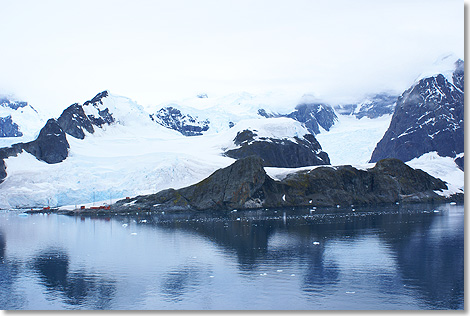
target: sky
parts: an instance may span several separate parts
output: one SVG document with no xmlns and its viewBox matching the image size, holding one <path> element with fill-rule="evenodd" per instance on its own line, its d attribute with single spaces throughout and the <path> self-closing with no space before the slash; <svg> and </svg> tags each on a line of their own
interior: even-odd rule
<svg viewBox="0 0 470 316">
<path fill-rule="evenodd" d="M 241 91 L 256 93 L 275 91 L 312 94 L 329 102 L 345 102 L 368 93 L 387 91 L 403 92 L 430 65 L 440 57 L 450 53 L 464 58 L 464 1 L 460 0 L 321 0 L 216 0 L 128 1 L 82 0 L 54 1 L 0 0 L 0 37 L 2 44 L 0 56 L 0 93 L 14 95 L 38 108 L 45 109 L 58 116 L 65 107 L 76 102 L 82 103 L 106 89 L 114 94 L 126 96 L 145 106 L 188 97 L 205 91 L 210 97 Z"/>
</svg>

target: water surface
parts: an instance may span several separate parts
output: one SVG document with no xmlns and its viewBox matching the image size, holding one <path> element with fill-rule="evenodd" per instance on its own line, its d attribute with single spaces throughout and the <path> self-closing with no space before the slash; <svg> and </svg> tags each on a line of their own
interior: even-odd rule
<svg viewBox="0 0 470 316">
<path fill-rule="evenodd" d="M 336 310 L 365 309 L 464 309 L 464 206 L 438 205 L 422 205 L 367 209 L 328 209 L 324 210 L 284 209 L 265 211 L 235 212 L 227 214 L 141 214 L 136 216 L 90 217 L 71 217 L 63 215 L 27 215 L 12 211 L 0 213 L 0 309 L 167 309 L 251 309 Z"/>
</svg>

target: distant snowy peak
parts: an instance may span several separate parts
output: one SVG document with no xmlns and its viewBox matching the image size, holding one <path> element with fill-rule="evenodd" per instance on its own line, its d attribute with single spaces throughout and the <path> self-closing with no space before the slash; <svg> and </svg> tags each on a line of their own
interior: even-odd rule
<svg viewBox="0 0 470 316">
<path fill-rule="evenodd" d="M 92 99 L 86 102 L 82 105 L 76 103 L 66 108 L 58 119 L 58 123 L 66 133 L 76 138 L 81 139 L 85 138 L 85 132 L 94 133 L 95 128 L 101 128 L 106 125 L 117 124 L 134 126 L 135 125 L 150 124 L 150 119 L 148 114 L 144 111 L 143 107 L 137 104 L 128 98 L 119 96 L 111 95 L 107 90 L 99 93 Z"/>
<path fill-rule="evenodd" d="M 9 99 L 5 97 L 0 97 L 0 106 L 6 108 L 12 108 L 10 109 L 16 110 L 20 108 L 23 108 L 28 106 L 28 103 L 23 101 L 14 101 Z"/>
<path fill-rule="evenodd" d="M 36 134 L 44 123 L 44 121 L 37 111 L 30 105 L 26 102 L 22 101 L 12 100 L 6 97 L 0 97 L 0 137 L 21 137 L 25 135 L 26 139 L 31 138 Z"/>
<path fill-rule="evenodd" d="M 139 125 L 152 123 L 151 122 L 149 115 L 142 106 L 138 104 L 129 98 L 112 94 L 107 91 L 103 91 L 90 100 L 85 102 L 83 105 L 84 110 L 88 117 L 93 121 L 95 125 L 99 126 L 107 124 L 117 123 L 123 125 Z"/>
<path fill-rule="evenodd" d="M 320 134 L 320 127 L 327 131 L 338 121 L 338 119 L 333 109 L 330 105 L 322 103 L 302 103 L 296 106 L 295 111 L 294 111 L 286 116 L 296 120 L 304 124 L 311 134 Z"/>
<path fill-rule="evenodd" d="M 186 136 L 190 136 L 201 135 L 209 129 L 210 120 L 206 119 L 201 121 L 196 117 L 193 117 L 188 114 L 184 114 L 176 108 L 169 106 L 159 110 L 157 113 L 150 115 L 151 119 L 157 123 L 163 126 L 177 131 Z"/>
<path fill-rule="evenodd" d="M 341 105 L 337 105 L 333 108 L 340 114 L 345 115 L 353 115 L 360 120 L 362 117 L 375 118 L 385 115 L 392 114 L 394 113 L 395 108 L 398 97 L 398 95 L 386 93 L 380 93 L 372 95 L 366 96 L 364 99 L 357 103 L 353 103 Z"/>
<path fill-rule="evenodd" d="M 318 134 L 321 132 L 320 127 L 327 131 L 338 121 L 338 118 L 330 105 L 323 103 L 300 103 L 295 108 L 295 110 L 287 114 L 281 114 L 272 112 L 268 112 L 264 109 L 258 109 L 258 115 L 266 118 L 283 117 L 291 118 L 303 124 L 310 134 Z"/>
<path fill-rule="evenodd" d="M 455 157 L 459 154 L 464 152 L 464 91 L 455 85 L 463 84 L 463 61 L 457 61 L 450 81 L 442 74 L 434 75 L 420 80 L 402 94 L 398 99 L 395 112 L 389 128 L 382 139 L 377 145 L 371 157 L 371 162 L 390 157 L 399 158 L 405 162 L 429 152 L 436 151 L 440 156 Z"/>
</svg>

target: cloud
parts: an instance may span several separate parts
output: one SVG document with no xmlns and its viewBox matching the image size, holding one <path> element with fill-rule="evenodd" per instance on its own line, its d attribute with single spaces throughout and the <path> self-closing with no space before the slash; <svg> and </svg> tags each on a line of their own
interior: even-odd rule
<svg viewBox="0 0 470 316">
<path fill-rule="evenodd" d="M 0 23 L 0 37 L 4 42 L 0 64 L 0 89 L 18 94 L 32 103 L 57 112 L 73 102 L 81 102 L 106 88 L 118 94 L 128 96 L 143 104 L 158 104 L 167 99 L 196 93 L 201 90 L 228 93 L 233 91 L 300 90 L 324 98 L 341 100 L 380 90 L 403 90 L 442 53 L 451 51 L 463 57 L 463 2 L 454 0 L 386 1 L 382 0 L 332 1 L 297 0 L 291 1 L 183 1 L 25 1 L 6 1 Z"/>
</svg>

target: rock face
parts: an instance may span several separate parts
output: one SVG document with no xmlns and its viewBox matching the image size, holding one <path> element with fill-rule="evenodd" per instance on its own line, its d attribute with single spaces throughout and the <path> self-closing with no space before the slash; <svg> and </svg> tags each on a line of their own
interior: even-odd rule
<svg viewBox="0 0 470 316">
<path fill-rule="evenodd" d="M 84 131 L 91 133 L 95 131 L 93 126 L 100 127 L 105 124 L 112 124 L 115 120 L 108 108 L 100 109 L 99 105 L 103 104 L 102 99 L 108 97 L 108 91 L 104 91 L 99 93 L 91 100 L 85 102 L 83 106 L 77 103 L 74 104 L 65 109 L 57 120 L 62 129 L 68 134 L 79 139 L 84 139 L 85 135 Z M 94 114 L 86 114 L 84 108 L 93 110 Z"/>
<path fill-rule="evenodd" d="M 464 152 L 464 102 L 463 81 L 463 61 L 458 61 L 453 76 L 453 83 L 449 82 L 442 74 L 436 76 L 423 79 L 403 93 L 398 99 L 396 109 L 388 129 L 382 139 L 377 145 L 373 153 L 370 161 L 375 162 L 384 158 L 397 158 L 404 161 L 408 161 L 425 153 L 435 151 L 441 156 L 456 157 L 457 154 Z"/>
<path fill-rule="evenodd" d="M 288 139 L 279 139 L 263 137 L 255 137 L 258 135 L 254 132 L 249 130 L 245 130 L 238 133 L 234 140 L 235 145 L 240 146 L 238 148 L 226 151 L 225 155 L 232 158 L 238 159 L 253 156 L 259 157 L 264 160 L 264 165 L 268 167 L 298 167 L 318 165 L 329 165 L 330 161 L 327 153 L 322 150 L 321 146 L 314 136 L 310 134 L 306 134 L 302 138 L 296 137 L 292 140 Z"/>
<path fill-rule="evenodd" d="M 444 182 L 429 175 L 423 171 L 413 169 L 397 159 L 387 159 L 379 161 L 374 168 L 366 170 L 359 170 L 350 166 L 332 167 L 321 167 L 311 170 L 292 174 L 281 181 L 275 181 L 266 174 L 263 167 L 263 161 L 258 157 L 253 156 L 238 160 L 230 166 L 216 171 L 210 176 L 197 184 L 177 190 L 170 189 L 154 194 L 118 201 L 113 207 L 114 211 L 143 210 L 151 211 L 162 210 L 220 210 L 245 209 L 265 207 L 308 206 L 333 206 L 340 205 L 344 206 L 404 202 L 424 202 L 444 200 L 444 198 L 433 191 L 448 189 Z"/>
<path fill-rule="evenodd" d="M 110 124 L 116 121 L 110 112 L 108 108 L 101 109 L 100 105 L 103 105 L 103 99 L 109 96 L 108 91 L 104 91 L 97 94 L 92 100 L 86 101 L 82 106 L 86 108 L 88 107 L 93 108 L 97 111 L 97 115 L 93 114 L 88 114 L 87 116 L 93 125 L 100 127 L 105 124 Z"/>
<path fill-rule="evenodd" d="M 184 114 L 179 110 L 173 107 L 166 107 L 161 109 L 155 114 L 150 115 L 150 118 L 154 121 L 163 126 L 177 131 L 186 136 L 191 136 L 202 135 L 203 132 L 208 130 L 210 124 L 209 120 L 199 121 L 196 116 L 195 118 L 187 114 Z M 207 97 L 200 97 L 202 98 L 208 98 Z"/>
<path fill-rule="evenodd" d="M 57 122 L 66 133 L 76 138 L 80 139 L 84 139 L 85 135 L 84 130 L 90 133 L 94 133 L 94 129 L 91 121 L 86 115 L 84 111 L 82 106 L 77 103 L 75 103 L 64 110 L 58 119 Z"/>
<path fill-rule="evenodd" d="M 294 111 L 288 114 L 269 113 L 264 109 L 259 109 L 257 114 L 266 118 L 285 117 L 291 118 L 303 124 L 310 133 L 315 135 L 320 133 L 320 127 L 328 131 L 335 123 L 338 119 L 333 109 L 330 105 L 322 103 L 302 103 L 297 105 Z"/>
<path fill-rule="evenodd" d="M 65 133 L 55 119 L 49 119 L 46 124 L 40 132 L 36 140 L 24 144 L 23 149 L 35 156 L 38 159 L 50 164 L 58 163 L 66 159 L 68 155 L 69 144 L 66 138 Z"/>
<path fill-rule="evenodd" d="M 13 122 L 11 117 L 10 115 L 5 117 L 0 117 L 0 137 L 18 137 L 23 136 L 23 133 L 19 130 L 19 126 L 17 124 Z"/>
<path fill-rule="evenodd" d="M 328 131 L 334 124 L 338 119 L 331 106 L 326 104 L 316 103 L 304 103 L 296 106 L 296 110 L 286 116 L 296 120 L 304 124 L 311 134 L 316 134 L 320 133 L 320 126 Z"/>
<path fill-rule="evenodd" d="M 335 110 L 339 113 L 343 115 L 353 115 L 360 119 L 363 117 L 367 117 L 372 119 L 388 114 L 393 114 L 395 109 L 396 103 L 399 95 L 395 95 L 386 93 L 380 93 L 373 95 L 369 96 L 364 100 L 358 103 L 341 105 L 335 106 Z"/>
</svg>

